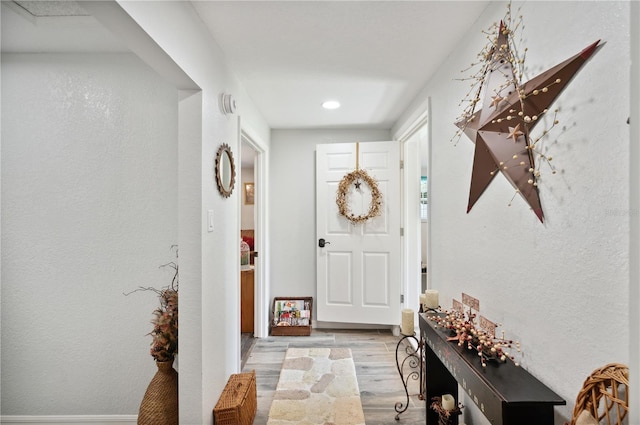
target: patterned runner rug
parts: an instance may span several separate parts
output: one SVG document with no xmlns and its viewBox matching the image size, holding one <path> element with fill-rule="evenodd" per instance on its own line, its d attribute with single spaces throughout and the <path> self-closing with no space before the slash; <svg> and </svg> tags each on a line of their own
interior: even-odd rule
<svg viewBox="0 0 640 425">
<path fill-rule="evenodd" d="M 276 390 L 269 414 L 268 425 L 365 425 L 364 417 L 351 350 L 347 348 L 289 348 L 286 353 Z"/>
</svg>

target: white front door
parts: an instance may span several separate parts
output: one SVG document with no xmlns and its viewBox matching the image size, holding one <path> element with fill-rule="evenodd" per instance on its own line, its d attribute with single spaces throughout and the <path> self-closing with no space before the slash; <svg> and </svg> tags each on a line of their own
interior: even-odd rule
<svg viewBox="0 0 640 425">
<path fill-rule="evenodd" d="M 397 142 L 369 142 L 344 144 L 324 144 L 316 146 L 316 178 L 317 278 L 317 321 L 332 322 L 395 325 L 400 323 L 402 277 L 400 269 L 401 246 L 400 147 Z M 357 165 L 374 178 L 382 195 L 382 212 L 379 216 L 361 223 L 354 224 L 340 214 L 336 201 L 338 186 L 345 175 L 355 170 Z M 364 182 L 357 190 L 355 186 L 348 191 L 349 208 L 356 215 L 366 215 L 370 207 L 371 195 L 369 186 Z M 320 247 L 320 238 L 326 241 L 324 247 Z M 356 150 L 359 154 L 356 160 Z"/>
</svg>

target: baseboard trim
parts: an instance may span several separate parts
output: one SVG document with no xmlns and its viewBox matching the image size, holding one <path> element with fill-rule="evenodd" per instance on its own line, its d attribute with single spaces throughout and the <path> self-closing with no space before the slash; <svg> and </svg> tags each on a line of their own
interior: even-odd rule
<svg viewBox="0 0 640 425">
<path fill-rule="evenodd" d="M 331 322 L 323 321 L 319 321 L 313 320 L 312 324 L 314 329 L 321 329 L 360 330 L 392 330 L 393 325 L 366 324 L 354 323 Z"/>
<path fill-rule="evenodd" d="M 40 416 L 30 415 L 2 415 L 0 418 L 0 424 L 7 425 L 28 425 L 51 424 L 68 425 L 72 424 L 77 425 L 135 425 L 137 422 L 137 415 L 44 415 Z"/>
</svg>

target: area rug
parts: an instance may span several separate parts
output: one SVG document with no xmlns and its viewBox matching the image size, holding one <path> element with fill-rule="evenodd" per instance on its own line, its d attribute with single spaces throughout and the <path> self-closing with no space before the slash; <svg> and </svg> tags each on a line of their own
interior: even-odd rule
<svg viewBox="0 0 640 425">
<path fill-rule="evenodd" d="M 365 425 L 364 417 L 351 349 L 346 348 L 289 348 L 286 353 L 273 401 L 269 412 L 268 425 Z"/>
</svg>

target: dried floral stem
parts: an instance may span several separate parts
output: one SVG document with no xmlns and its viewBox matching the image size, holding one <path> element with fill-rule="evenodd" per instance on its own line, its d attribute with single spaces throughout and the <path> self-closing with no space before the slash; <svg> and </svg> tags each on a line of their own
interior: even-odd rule
<svg viewBox="0 0 640 425">
<path fill-rule="evenodd" d="M 482 367 L 486 367 L 488 361 L 493 361 L 504 363 L 509 359 L 513 361 L 516 366 L 520 366 L 515 355 L 510 354 L 508 350 L 515 348 L 519 354 L 521 351 L 519 342 L 502 338 L 496 338 L 493 332 L 489 332 L 478 327 L 476 323 L 476 314 L 469 310 L 468 312 L 452 311 L 446 311 L 443 316 L 428 316 L 428 319 L 436 322 L 437 326 L 448 331 L 456 334 L 447 339 L 448 341 L 455 342 L 461 347 L 465 347 L 469 350 L 476 350 L 481 361 Z"/>
<path fill-rule="evenodd" d="M 147 291 L 155 292 L 159 296 L 160 307 L 153 311 L 153 317 L 151 322 L 154 326 L 152 331 L 147 335 L 151 335 L 153 339 L 151 344 L 150 353 L 155 360 L 161 362 L 168 361 L 172 361 L 178 352 L 178 297 L 179 275 L 177 262 L 170 262 L 160 266 L 161 268 L 165 267 L 169 267 L 175 270 L 170 286 L 160 289 L 149 286 L 141 286 L 129 292 L 123 293 L 126 296 L 136 292 Z M 178 249 L 177 245 L 172 245 L 170 249 L 175 250 L 176 259 L 178 256 Z"/>
</svg>

